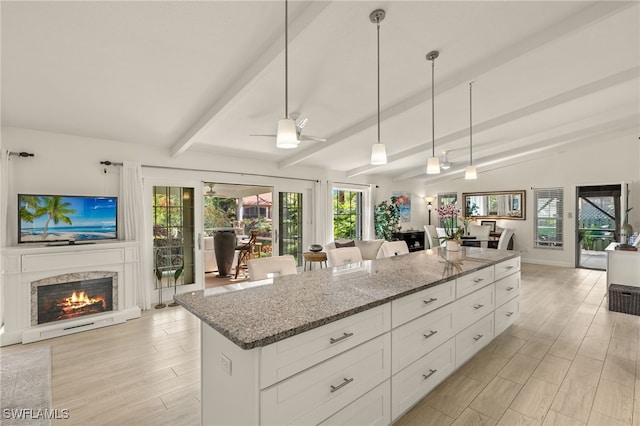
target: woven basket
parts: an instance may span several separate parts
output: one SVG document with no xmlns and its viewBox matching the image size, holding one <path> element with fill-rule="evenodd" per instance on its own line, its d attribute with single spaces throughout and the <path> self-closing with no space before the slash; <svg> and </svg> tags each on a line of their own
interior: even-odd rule
<svg viewBox="0 0 640 426">
<path fill-rule="evenodd" d="M 640 287 L 628 286 L 616 284 L 610 284 L 608 293 L 609 303 L 609 310 L 612 311 L 636 315 L 640 315 Z"/>
</svg>

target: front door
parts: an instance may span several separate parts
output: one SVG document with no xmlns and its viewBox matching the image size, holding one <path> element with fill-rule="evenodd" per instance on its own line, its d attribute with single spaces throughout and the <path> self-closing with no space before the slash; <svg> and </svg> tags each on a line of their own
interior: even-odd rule
<svg viewBox="0 0 640 426">
<path fill-rule="evenodd" d="M 591 269 L 605 270 L 607 257 L 605 250 L 610 243 L 616 241 L 619 234 L 621 219 L 621 185 L 597 185 L 595 186 L 582 186 L 577 188 L 576 218 L 577 222 L 576 267 Z"/>
</svg>

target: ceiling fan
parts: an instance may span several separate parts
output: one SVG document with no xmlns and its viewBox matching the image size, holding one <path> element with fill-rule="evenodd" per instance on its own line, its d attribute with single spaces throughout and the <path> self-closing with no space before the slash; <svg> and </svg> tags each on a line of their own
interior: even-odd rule
<svg viewBox="0 0 640 426">
<path fill-rule="evenodd" d="M 209 184 L 209 190 L 203 195 L 208 196 L 213 196 L 217 194 L 217 192 L 213 190 L 214 184 Z"/>
<path fill-rule="evenodd" d="M 443 155 L 440 159 L 440 168 L 446 170 L 450 169 L 452 165 L 452 164 L 448 159 L 447 155 L 448 151 L 443 151 L 442 153 Z"/>
<path fill-rule="evenodd" d="M 326 142 L 328 139 L 315 136 L 306 135 L 302 135 L 302 131 L 303 129 L 309 121 L 308 118 L 300 118 L 300 113 L 296 112 L 292 112 L 289 117 L 295 121 L 296 132 L 298 141 L 309 141 Z M 249 136 L 275 137 L 275 138 L 277 134 L 252 134 Z"/>
</svg>

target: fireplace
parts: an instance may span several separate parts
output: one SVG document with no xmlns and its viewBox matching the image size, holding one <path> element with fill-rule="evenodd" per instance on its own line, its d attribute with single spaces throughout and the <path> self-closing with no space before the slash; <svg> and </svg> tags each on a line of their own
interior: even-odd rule
<svg viewBox="0 0 640 426">
<path fill-rule="evenodd" d="M 32 282 L 32 310 L 31 319 L 32 325 L 38 325 L 58 321 L 70 319 L 111 311 L 117 308 L 117 273 L 111 272 L 90 272 L 86 273 L 76 273 L 60 275 Z"/>
</svg>

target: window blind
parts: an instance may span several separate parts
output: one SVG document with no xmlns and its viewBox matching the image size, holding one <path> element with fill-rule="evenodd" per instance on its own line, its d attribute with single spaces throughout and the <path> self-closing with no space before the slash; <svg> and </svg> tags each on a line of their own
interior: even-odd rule
<svg viewBox="0 0 640 426">
<path fill-rule="evenodd" d="M 534 189 L 534 247 L 547 248 L 563 248 L 563 207 L 564 201 L 563 188 L 542 188 L 540 189 Z"/>
</svg>

